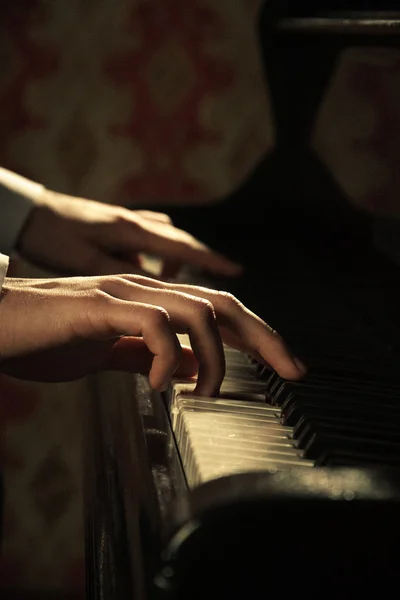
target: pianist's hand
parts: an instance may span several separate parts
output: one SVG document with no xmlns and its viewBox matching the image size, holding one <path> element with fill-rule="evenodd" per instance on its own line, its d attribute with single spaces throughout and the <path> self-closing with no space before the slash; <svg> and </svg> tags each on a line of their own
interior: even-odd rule
<svg viewBox="0 0 400 600">
<path fill-rule="evenodd" d="M 209 396 L 217 393 L 224 376 L 224 356 L 222 342 L 250 353 L 269 364 L 285 378 L 296 379 L 304 375 L 304 366 L 290 354 L 282 340 L 268 325 L 229 294 L 198 287 L 167 283 L 136 275 L 71 278 L 38 280 L 5 278 L 0 304 L 0 370 L 18 378 L 47 381 L 62 381 L 76 379 L 94 371 L 113 370 L 148 373 L 152 388 L 165 389 L 173 376 L 193 376 L 198 371 L 197 393 Z M 175 333 L 189 333 L 194 355 L 189 349 L 182 351 Z"/>
<path fill-rule="evenodd" d="M 188 233 L 175 227 L 166 214 L 149 211 L 133 211 L 120 207 L 69 196 L 45 190 L 34 208 L 26 225 L 19 236 L 18 249 L 22 256 L 36 264 L 63 274 L 82 275 L 111 274 L 125 272 L 147 274 L 141 271 L 138 252 L 152 254 L 164 260 L 164 267 L 161 277 L 174 277 L 182 264 L 189 265 L 223 275 L 230 276 L 238 275 L 241 270 L 238 265 L 208 248 Z"/>
</svg>

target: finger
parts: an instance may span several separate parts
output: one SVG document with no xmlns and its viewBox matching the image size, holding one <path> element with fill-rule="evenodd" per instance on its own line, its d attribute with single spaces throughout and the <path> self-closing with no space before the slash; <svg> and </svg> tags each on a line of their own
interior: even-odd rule
<svg viewBox="0 0 400 600">
<path fill-rule="evenodd" d="M 177 239 L 176 227 L 170 237 L 166 234 L 158 239 L 156 251 L 160 256 L 173 261 L 178 264 L 187 264 L 199 269 L 227 276 L 237 276 L 241 274 L 243 270 L 242 266 L 232 261 L 226 257 L 215 251 L 186 233 L 182 232 L 182 240 Z"/>
<path fill-rule="evenodd" d="M 152 282 L 152 287 L 129 282 L 129 278 L 122 277 L 114 279 L 106 284 L 105 291 L 112 296 L 129 299 L 145 304 L 149 304 L 162 307 L 166 310 L 171 320 L 171 325 L 177 333 L 188 333 L 193 351 L 199 365 L 196 393 L 206 396 L 212 396 L 217 395 L 225 373 L 225 361 L 222 342 L 217 324 L 213 306 L 207 299 L 199 298 L 189 294 L 184 294 L 168 288 L 167 284 Z M 144 277 L 142 281 L 147 281 Z"/>
<path fill-rule="evenodd" d="M 306 367 L 299 358 L 294 356 L 290 351 L 281 336 L 264 321 L 247 308 L 232 295 L 224 292 L 220 292 L 197 286 L 159 282 L 149 282 L 145 285 L 161 287 L 201 297 L 210 301 L 214 307 L 217 321 L 220 328 L 223 341 L 231 345 L 233 340 L 237 340 L 236 347 L 254 356 L 260 356 L 263 361 L 273 367 L 283 378 L 296 380 L 302 378 L 307 371 Z"/>
<path fill-rule="evenodd" d="M 271 366 L 282 377 L 286 379 L 295 380 L 302 378 L 305 374 L 307 369 L 300 359 L 293 355 L 280 335 L 264 321 L 247 308 L 235 298 L 229 294 L 211 291 L 218 321 L 220 326 L 222 339 L 228 343 L 232 342 L 232 338 L 238 340 L 237 345 L 238 349 L 246 351 L 261 362 Z"/>
<path fill-rule="evenodd" d="M 135 373 L 140 373 L 146 375 L 150 372 L 153 359 L 153 354 L 149 351 L 142 338 L 124 337 L 117 341 L 113 348 L 111 353 L 102 366 L 102 370 L 114 370 Z M 183 347 L 179 366 L 174 374 L 175 377 L 188 378 L 195 376 L 197 374 L 198 364 L 191 348 Z"/>
<path fill-rule="evenodd" d="M 108 297 L 106 303 L 98 302 L 94 313 L 90 314 L 89 321 L 93 328 L 93 323 L 97 324 L 92 332 L 96 336 L 126 335 L 136 337 L 142 337 L 145 344 L 153 355 L 153 359 L 149 373 L 149 380 L 152 387 L 161 391 L 166 389 L 175 371 L 180 363 L 181 349 L 179 342 L 171 327 L 169 315 L 166 310 L 160 307 L 143 303 L 133 302 Z"/>
<path fill-rule="evenodd" d="M 120 243 L 151 254 L 177 261 L 183 264 L 188 264 L 200 269 L 228 276 L 238 276 L 243 270 L 241 266 L 211 249 L 189 234 L 171 225 L 154 221 L 150 229 L 145 223 L 138 227 L 138 223 L 132 223 L 130 227 L 121 228 Z"/>
<path fill-rule="evenodd" d="M 182 319 L 187 326 L 187 330 L 192 348 L 195 356 L 199 363 L 197 381 L 195 393 L 202 396 L 217 396 L 225 374 L 225 359 L 221 337 L 217 326 L 215 314 L 213 306 L 207 301 L 199 304 L 199 299 L 192 297 L 187 313 L 183 317 L 174 311 L 184 311 L 178 294 L 170 299 L 177 303 L 170 308 L 172 314 L 172 318 L 178 322 Z"/>
</svg>

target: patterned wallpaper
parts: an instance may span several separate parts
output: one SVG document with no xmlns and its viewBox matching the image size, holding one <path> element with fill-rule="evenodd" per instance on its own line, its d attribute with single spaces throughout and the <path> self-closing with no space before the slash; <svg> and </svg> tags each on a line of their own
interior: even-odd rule
<svg viewBox="0 0 400 600">
<path fill-rule="evenodd" d="M 195 202 L 226 193 L 253 164 L 266 147 L 271 137 L 266 115 L 268 110 L 254 35 L 254 2 L 223 0 L 215 2 L 200 0 L 189 3 L 184 0 L 128 0 L 91 2 L 54 0 L 27 2 L 31 8 L 23 18 L 10 9 L 9 25 L 3 42 L 10 65 L 1 79 L 0 109 L 7 116 L 0 160 L 58 189 L 115 202 Z"/>
</svg>

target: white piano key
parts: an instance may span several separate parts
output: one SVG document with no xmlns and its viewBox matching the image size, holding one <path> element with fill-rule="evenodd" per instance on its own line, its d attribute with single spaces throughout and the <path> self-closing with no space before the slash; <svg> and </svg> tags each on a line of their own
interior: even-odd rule
<svg viewBox="0 0 400 600">
<path fill-rule="evenodd" d="M 196 398 L 188 400 L 179 397 L 175 409 L 174 431 L 189 485 L 193 486 L 212 478 L 225 474 L 272 468 L 289 468 L 295 466 L 311 467 L 313 462 L 305 460 L 287 435 L 289 428 L 283 428 L 272 408 L 267 407 L 263 410 L 245 402 L 236 408 L 234 402 L 198 400 Z M 254 426 L 248 429 L 241 427 L 237 417 L 243 415 L 248 419 L 250 414 L 253 418 Z M 274 430 L 268 429 L 272 435 L 268 435 L 268 430 L 262 427 L 270 427 L 271 412 L 276 426 Z M 229 422 L 218 417 L 228 415 Z M 279 438 L 275 437 L 280 427 L 282 432 Z M 229 413 L 230 408 L 234 413 Z M 259 435 L 254 435 L 255 430 Z"/>
<path fill-rule="evenodd" d="M 193 394 L 196 382 L 192 380 L 174 380 L 168 394 L 172 427 L 184 470 L 189 486 L 193 487 L 211 479 L 234 473 L 263 470 L 287 469 L 300 466 L 308 468 L 314 466 L 313 461 L 306 460 L 293 439 L 293 428 L 282 425 L 279 407 L 271 407 L 266 400 L 267 381 L 260 380 L 257 370 L 258 364 L 248 356 L 232 348 L 224 347 L 227 367 L 219 398 L 200 397 Z"/>
<path fill-rule="evenodd" d="M 224 424 L 214 420 L 210 423 L 207 419 L 202 420 L 203 415 L 196 413 L 194 420 L 192 415 L 185 413 L 183 419 L 186 427 L 196 427 L 196 436 L 210 437 L 211 434 L 214 439 L 221 440 L 221 443 L 226 443 L 238 445 L 250 442 L 257 448 L 261 445 L 273 446 L 285 448 L 294 448 L 294 443 L 290 437 L 276 433 L 276 430 L 269 433 L 266 430 L 268 425 L 264 423 L 258 430 L 254 427 L 252 432 L 243 430 L 241 427 Z"/>
<path fill-rule="evenodd" d="M 256 429 L 260 427 L 268 428 L 269 430 L 274 431 L 278 434 L 281 434 L 281 432 L 289 438 L 291 437 L 292 429 L 282 425 L 279 419 L 274 420 L 269 417 L 263 417 L 257 416 L 249 417 L 245 415 L 214 412 L 207 412 L 205 415 L 205 419 L 209 423 L 213 422 L 223 427 L 225 427 L 233 424 L 243 429 L 246 434 L 253 434 Z M 175 409 L 172 421 L 173 427 L 178 427 L 178 421 L 180 417 L 180 413 L 178 409 Z M 190 412 L 197 414 L 204 414 L 204 410 L 200 409 L 194 409 Z"/>
<path fill-rule="evenodd" d="M 266 396 L 266 383 L 259 381 L 235 380 L 229 377 L 226 377 L 223 382 L 220 391 L 220 397 L 230 398 L 234 399 L 245 398 L 252 401 L 261 402 L 265 402 Z M 176 397 L 181 394 L 188 394 L 194 391 L 197 382 L 190 380 L 176 380 L 178 379 L 172 381 L 167 397 L 169 406 L 173 407 Z"/>
<path fill-rule="evenodd" d="M 204 427 L 205 431 L 210 425 L 210 423 L 216 427 L 220 427 L 229 428 L 233 435 L 237 432 L 247 435 L 281 439 L 288 439 L 292 441 L 292 427 L 282 426 L 281 420 L 272 421 L 260 420 L 256 418 L 244 418 L 241 416 L 232 415 L 225 413 L 217 413 L 211 414 L 208 412 L 194 411 L 199 428 Z M 186 413 L 186 418 L 191 419 L 190 413 Z"/>
<path fill-rule="evenodd" d="M 255 459 L 272 455 L 280 455 L 284 457 L 302 456 L 290 443 L 281 443 L 268 440 L 264 440 L 261 444 L 254 441 L 251 437 L 242 437 L 241 440 L 229 438 L 229 431 L 219 431 L 216 436 L 211 426 L 207 434 L 198 432 L 196 421 L 186 419 L 184 414 L 181 415 L 182 429 L 191 432 L 191 443 L 204 451 L 209 451 L 230 450 L 231 456 L 253 456 Z"/>
<path fill-rule="evenodd" d="M 180 443 L 180 450 L 184 455 L 188 448 L 188 444 L 196 443 L 201 440 L 205 443 L 211 443 L 220 447 L 225 447 L 240 448 L 244 449 L 253 448 L 258 451 L 266 447 L 292 451 L 294 447 L 292 440 L 286 435 L 282 434 L 277 427 L 273 429 L 263 422 L 263 427 L 245 429 L 239 426 L 234 421 L 230 423 L 221 422 L 208 413 L 182 411 L 177 418 L 176 425 L 176 436 Z M 185 435 L 190 431 L 190 436 Z"/>
<path fill-rule="evenodd" d="M 266 393 L 263 385 L 261 393 L 257 385 L 255 389 L 250 385 L 246 385 L 242 384 L 241 392 L 231 386 L 222 385 L 219 397 L 222 398 L 227 399 L 231 398 L 237 400 L 244 397 L 247 401 L 262 403 L 266 403 Z M 186 394 L 190 394 L 195 390 L 196 383 L 191 380 L 173 380 L 166 396 L 168 406 L 172 408 L 174 406 L 177 396 Z"/>
</svg>

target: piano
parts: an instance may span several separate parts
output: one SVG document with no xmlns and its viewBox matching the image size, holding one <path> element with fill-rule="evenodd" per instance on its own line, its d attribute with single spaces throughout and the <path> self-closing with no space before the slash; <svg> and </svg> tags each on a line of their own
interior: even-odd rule
<svg viewBox="0 0 400 600">
<path fill-rule="evenodd" d="M 353 208 L 308 144 L 313 121 L 339 52 L 349 43 L 399 43 L 400 19 L 395 2 L 328 2 L 284 2 L 266 1 L 260 20 L 260 42 L 276 118 L 276 146 L 232 196 L 211 206 L 170 210 L 175 223 L 244 263 L 246 271 L 241 279 L 225 281 L 191 272 L 182 273 L 183 280 L 231 291 L 278 330 L 310 369 L 304 381 L 288 383 L 239 352 L 226 348 L 227 372 L 219 398 L 194 398 L 190 381 L 175 381 L 165 395 L 152 392 L 145 377 L 126 377 L 113 373 L 90 379 L 91 393 L 85 411 L 85 507 L 88 600 L 193 600 L 208 598 L 292 598 L 300 595 L 326 599 L 382 596 L 398 583 L 397 571 L 400 555 L 400 267 L 378 251 L 371 241 L 371 218 Z M 293 114 L 292 97 L 296 92 L 298 111 Z"/>
</svg>

